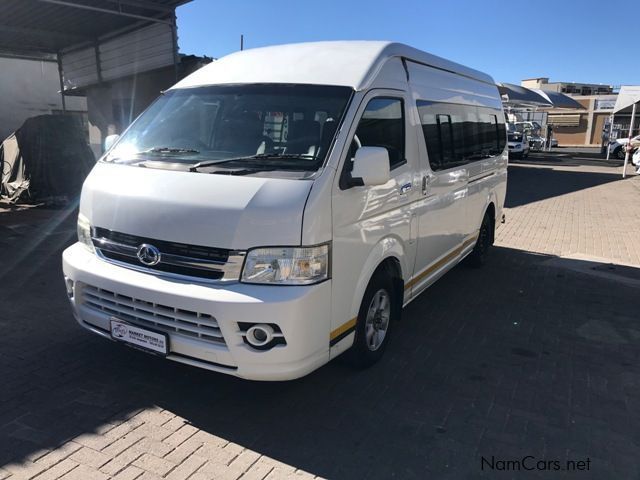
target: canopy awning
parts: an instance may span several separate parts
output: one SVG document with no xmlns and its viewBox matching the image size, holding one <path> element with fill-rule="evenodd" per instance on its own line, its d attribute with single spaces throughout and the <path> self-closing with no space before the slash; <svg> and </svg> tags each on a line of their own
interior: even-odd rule
<svg viewBox="0 0 640 480">
<path fill-rule="evenodd" d="M 640 102 L 640 86 L 621 86 L 613 111 L 614 114 L 637 103 Z"/>
<path fill-rule="evenodd" d="M 553 91 L 546 91 L 538 89 L 530 89 L 538 95 L 551 103 L 553 109 L 585 109 L 585 107 L 581 104 L 571 97 L 562 93 Z"/>
<path fill-rule="evenodd" d="M 499 83 L 497 84 L 500 95 L 503 97 L 503 104 L 514 107 L 550 107 L 553 105 L 551 101 L 542 97 L 530 89 L 509 83 Z"/>
</svg>

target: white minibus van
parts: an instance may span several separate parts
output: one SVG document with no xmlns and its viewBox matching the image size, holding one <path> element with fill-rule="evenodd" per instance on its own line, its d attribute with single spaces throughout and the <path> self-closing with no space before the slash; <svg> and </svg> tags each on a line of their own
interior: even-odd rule
<svg viewBox="0 0 640 480">
<path fill-rule="evenodd" d="M 285 380 L 303 376 L 343 353 L 357 366 L 367 366 L 380 359 L 400 318 L 402 308 L 462 259 L 481 266 L 493 241 L 497 221 L 501 219 L 508 178 L 505 121 L 498 90 L 491 76 L 398 43 L 349 41 L 298 44 L 254 49 L 231 54 L 195 72 L 161 95 L 109 148 L 86 179 L 82 192 L 78 222 L 78 242 L 64 251 L 62 263 L 67 290 L 77 322 L 96 334 L 179 362 L 252 380 Z"/>
</svg>

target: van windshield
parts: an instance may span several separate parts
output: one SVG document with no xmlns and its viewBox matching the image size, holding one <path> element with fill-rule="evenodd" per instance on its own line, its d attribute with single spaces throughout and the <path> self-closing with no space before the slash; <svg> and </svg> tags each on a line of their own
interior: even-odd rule
<svg viewBox="0 0 640 480">
<path fill-rule="evenodd" d="M 129 128 L 104 160 L 108 162 L 139 164 L 143 166 L 153 166 L 163 161 L 195 171 L 215 173 L 221 169 L 239 169 L 246 174 L 267 170 L 293 170 L 311 172 L 318 170 L 323 164 L 353 90 L 347 87 L 273 84 L 212 86 L 169 90 L 156 100 Z"/>
</svg>

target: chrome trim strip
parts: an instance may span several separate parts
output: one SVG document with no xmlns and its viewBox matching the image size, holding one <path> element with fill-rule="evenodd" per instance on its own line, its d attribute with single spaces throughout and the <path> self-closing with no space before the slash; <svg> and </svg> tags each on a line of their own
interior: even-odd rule
<svg viewBox="0 0 640 480">
<path fill-rule="evenodd" d="M 219 283 L 239 280 L 246 252 L 231 251 L 226 262 L 211 260 L 161 253 L 161 261 L 158 263 L 213 272 L 219 272 L 223 274 L 222 279 L 208 279 L 196 276 L 165 272 L 136 263 L 129 263 L 112 259 L 105 256 L 102 250 L 130 257 L 137 260 L 137 247 L 124 244 L 101 237 L 92 237 L 98 256 L 109 263 L 147 273 L 179 279 L 212 283 Z"/>
<path fill-rule="evenodd" d="M 223 269 L 219 268 L 215 268 L 215 266 L 223 266 L 231 262 L 225 262 L 210 260 L 199 259 L 191 257 L 174 255 L 172 254 L 166 254 L 161 252 L 161 263 L 171 264 L 172 265 L 196 268 L 217 270 L 219 271 Z"/>
<path fill-rule="evenodd" d="M 469 180 L 467 185 L 471 185 L 479 181 L 496 175 L 496 173 L 497 172 L 493 171 L 482 175 L 482 174 L 479 176 Z"/>
<path fill-rule="evenodd" d="M 166 272 L 159 270 L 145 267 L 141 265 L 139 266 L 135 264 L 123 262 L 105 257 L 99 249 L 96 249 L 96 253 L 99 258 L 104 261 L 120 267 L 129 269 L 144 273 L 175 280 L 178 281 L 184 281 L 192 283 L 219 284 L 226 284 L 238 282 L 240 277 L 241 263 L 240 265 L 237 276 L 231 277 L 231 272 L 228 278 L 226 272 L 222 279 L 210 279 L 203 277 L 184 275 L 170 272 Z"/>
<path fill-rule="evenodd" d="M 137 257 L 137 247 L 132 246 L 112 241 L 102 237 L 98 238 L 93 236 L 91 236 L 93 242 L 98 242 L 100 246 L 94 245 L 97 248 L 103 249 L 128 256 Z"/>
</svg>

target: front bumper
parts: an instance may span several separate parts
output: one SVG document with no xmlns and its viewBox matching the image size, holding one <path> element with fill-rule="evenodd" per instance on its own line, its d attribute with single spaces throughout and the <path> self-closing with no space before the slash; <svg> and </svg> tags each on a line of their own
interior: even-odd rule
<svg viewBox="0 0 640 480">
<path fill-rule="evenodd" d="M 288 380 L 306 375 L 329 360 L 330 306 L 331 281 L 309 286 L 267 286 L 236 283 L 226 285 L 198 284 L 173 280 L 117 266 L 99 258 L 77 242 L 63 252 L 63 271 L 75 317 L 82 326 L 110 340 L 110 318 L 118 318 L 117 310 L 95 308 L 87 299 L 90 292 L 108 292 L 117 302 L 154 305 L 164 309 L 168 306 L 176 312 L 195 312 L 215 319 L 223 339 L 216 342 L 182 330 L 179 324 L 176 328 L 161 327 L 169 336 L 169 359 L 251 380 Z M 267 350 L 258 350 L 245 343 L 242 333 L 243 324 L 268 323 L 277 325 L 283 334 L 286 344 L 278 344 Z M 165 315 L 159 315 L 168 326 Z"/>
</svg>

